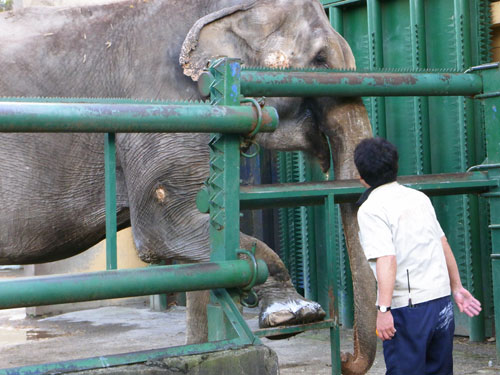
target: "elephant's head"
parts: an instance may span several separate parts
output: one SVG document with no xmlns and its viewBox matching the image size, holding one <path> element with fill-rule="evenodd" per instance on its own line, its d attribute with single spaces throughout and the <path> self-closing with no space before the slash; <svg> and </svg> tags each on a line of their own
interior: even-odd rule
<svg viewBox="0 0 500 375">
<path fill-rule="evenodd" d="M 183 45 L 180 61 L 185 74 L 196 80 L 211 58 L 222 56 L 239 57 L 246 66 L 263 66 L 277 68 L 355 68 L 355 62 L 349 44 L 331 27 L 320 1 L 310 0 L 264 0 L 260 1 L 237 1 L 202 18 L 192 27 Z M 266 103 L 277 108 L 280 118 L 279 128 L 272 134 L 259 134 L 256 140 L 265 147 L 278 150 L 301 150 L 309 152 L 316 156 L 325 172 L 329 166 L 330 154 L 326 137 L 330 139 L 333 150 L 335 176 L 340 179 L 356 178 L 357 174 L 353 161 L 353 150 L 361 139 L 371 136 L 371 128 L 366 111 L 360 99 L 336 98 L 272 98 Z M 353 276 L 357 332 L 355 336 L 355 354 L 344 356 L 343 373 L 350 374 L 366 373 L 373 361 L 376 347 L 375 324 L 375 282 L 359 245 L 357 235 L 356 211 L 353 205 L 344 205 L 342 212 Z"/>
</svg>

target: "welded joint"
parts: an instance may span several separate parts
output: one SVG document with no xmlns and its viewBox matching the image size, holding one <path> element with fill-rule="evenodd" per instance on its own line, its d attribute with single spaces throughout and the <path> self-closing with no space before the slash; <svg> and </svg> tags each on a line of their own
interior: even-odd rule
<svg viewBox="0 0 500 375">
<path fill-rule="evenodd" d="M 500 163 L 495 163 L 493 164 L 481 164 L 473 166 L 472 166 L 466 170 L 466 172 L 479 171 L 483 170 L 496 169 L 500 168 Z"/>
<path fill-rule="evenodd" d="M 499 97 L 500 95 L 500 91 L 492 91 L 494 92 L 490 92 L 476 95 L 473 96 L 473 99 L 486 99 L 490 98 Z"/>
<path fill-rule="evenodd" d="M 500 62 L 494 62 L 492 63 L 488 63 L 476 66 L 471 67 L 464 71 L 464 73 L 468 73 L 476 71 L 499 68 L 500 66 Z"/>
</svg>

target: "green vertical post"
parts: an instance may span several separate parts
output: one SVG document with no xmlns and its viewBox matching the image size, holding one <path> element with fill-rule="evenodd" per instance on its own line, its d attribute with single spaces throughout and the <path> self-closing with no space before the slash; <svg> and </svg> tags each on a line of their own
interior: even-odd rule
<svg viewBox="0 0 500 375">
<path fill-rule="evenodd" d="M 500 71 L 497 67 L 480 72 L 483 78 L 484 90 L 484 94 L 493 93 L 492 97 L 488 97 L 482 100 L 485 122 L 487 160 L 489 164 L 500 163 L 500 132 L 498 131 L 500 122 L 500 95 L 498 97 L 500 77 Z M 494 188 L 487 195 L 490 206 L 490 220 L 492 255 L 493 296 L 494 298 L 495 324 L 498 333 L 498 327 L 500 327 L 500 188 Z M 490 178 L 500 179 L 500 169 L 491 169 L 488 173 Z M 500 341 L 497 334 L 496 346 L 497 352 L 497 359 L 500 359 Z"/>
<path fill-rule="evenodd" d="M 368 24 L 368 29 L 369 63 L 370 69 L 384 67 L 383 54 L 382 20 L 380 0 L 367 0 Z M 385 97 L 377 97 L 375 98 L 370 98 L 370 116 L 375 134 L 386 139 Z"/>
<path fill-rule="evenodd" d="M 429 106 L 427 97 L 414 97 L 414 114 L 415 118 L 414 122 L 416 127 L 415 135 L 416 159 L 416 174 L 427 174 L 431 173 L 430 137 L 429 124 Z M 427 50 L 425 30 L 425 15 L 424 0 L 410 0 L 410 13 L 411 33 L 412 55 L 412 66 L 415 70 L 427 68 Z"/>
<path fill-rule="evenodd" d="M 316 229 L 319 225 L 317 221 L 315 212 L 320 208 L 309 206 L 307 208 L 308 226 L 307 231 L 309 256 L 308 254 L 309 264 L 308 273 L 307 277 L 309 282 L 309 288 L 305 290 L 305 297 L 318 302 L 318 274 L 317 270 L 318 262 L 317 263 L 319 249 L 322 247 L 321 243 L 324 242 L 323 236 L 319 237 L 317 236 Z M 309 157 L 307 162 L 308 168 L 307 167 L 306 181 L 322 181 L 326 178 L 324 174 L 316 161 Z"/>
<path fill-rule="evenodd" d="M 340 34 L 342 35 L 343 33 L 343 20 L 342 7 L 330 6 L 329 9 L 329 17 L 331 26 Z"/>
<path fill-rule="evenodd" d="M 212 134 L 209 144 L 210 150 L 210 175 L 208 181 L 208 185 L 210 212 L 210 224 L 209 229 L 211 253 L 211 261 L 217 261 L 232 260 L 236 259 L 236 251 L 239 247 L 240 233 L 239 229 L 240 217 L 239 199 L 240 173 L 240 137 L 236 135 Z M 211 105 L 221 105 L 236 106 L 240 104 L 240 79 L 241 69 L 239 60 L 223 58 L 213 61 L 210 67 L 210 72 L 215 79 L 210 89 L 211 95 Z M 209 325 L 209 341 L 237 338 L 237 334 L 228 320 L 216 298 L 211 293 L 211 303 L 207 310 Z"/>
<path fill-rule="evenodd" d="M 475 226 L 478 221 L 478 203 L 477 198 L 463 195 L 465 248 L 467 260 L 466 275 L 466 286 L 478 299 L 483 300 L 481 269 L 480 249 L 472 244 L 478 244 L 479 229 Z M 470 5 L 469 0 L 454 0 L 455 33 L 457 56 L 457 68 L 463 70 L 471 66 L 472 62 L 470 13 Z M 462 126 L 459 134 L 461 155 L 460 156 L 461 171 L 465 171 L 469 165 L 474 164 L 475 146 L 475 133 L 473 119 L 473 109 L 471 100 L 464 97 L 458 97 L 458 108 L 459 122 Z M 485 330 L 484 313 L 469 320 L 470 340 L 479 342 L 485 340 Z"/>
<path fill-rule="evenodd" d="M 110 270 L 117 269 L 117 229 L 116 206 L 116 154 L 115 133 L 106 133 L 105 136 L 104 146 L 105 168 L 105 200 L 106 222 L 106 269 Z"/>
<path fill-rule="evenodd" d="M 323 267 L 326 275 L 325 286 L 322 291 L 327 293 L 327 298 L 328 304 L 324 307 L 328 317 L 334 320 L 335 325 L 330 328 L 331 359 L 332 363 L 332 374 L 336 375 L 341 373 L 340 346 L 339 323 L 339 314 L 337 281 L 339 278 L 339 271 L 335 261 L 336 242 L 335 223 L 337 218 L 334 201 L 334 194 L 329 194 L 325 199 L 324 207 L 325 215 L 325 231 L 326 235 L 325 244 L 325 261 Z"/>
<path fill-rule="evenodd" d="M 288 221 L 288 208 L 279 208 L 278 211 L 278 217 L 280 229 L 279 240 L 280 256 L 285 265 L 288 267 L 289 265 L 290 242 L 288 229 L 290 224 Z M 278 152 L 277 158 L 278 164 L 278 176 L 280 183 L 289 182 L 287 178 L 288 166 L 287 158 L 288 153 L 284 152 Z"/>
</svg>

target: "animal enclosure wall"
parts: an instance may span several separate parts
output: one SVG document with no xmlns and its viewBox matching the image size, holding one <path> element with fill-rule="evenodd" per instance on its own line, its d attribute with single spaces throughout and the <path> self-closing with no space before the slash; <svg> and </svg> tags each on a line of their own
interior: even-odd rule
<svg viewBox="0 0 500 375">
<path fill-rule="evenodd" d="M 470 67 L 490 61 L 490 0 L 338 0 L 322 2 L 334 28 L 347 40 L 355 56 L 358 70 L 426 71 L 431 70 L 463 72 Z M 463 172 L 472 166 L 482 163 L 485 157 L 484 119 L 479 106 L 462 97 L 406 97 L 402 98 L 389 97 L 385 98 L 364 98 L 375 135 L 385 137 L 398 146 L 400 153 L 400 175 Z M 479 318 L 469 319 L 457 314 L 457 334 L 470 335 L 472 340 L 480 340 L 493 333 L 493 311 L 488 210 L 485 199 L 470 195 L 432 198 L 438 217 L 455 253 L 464 285 L 483 301 L 484 313 Z M 281 245 L 281 251 L 296 277 L 296 285 L 314 296 L 314 280 L 308 280 L 308 271 L 318 261 L 314 249 L 320 249 L 310 226 L 316 217 L 310 209 L 287 210 L 281 212 L 282 224 L 281 235 L 292 247 Z M 279 156 L 283 182 L 313 179 L 320 177 L 306 160 L 296 154 Z M 339 286 L 344 324 L 350 325 L 350 286 L 346 252 L 339 254 L 338 260 L 342 276 Z M 307 243 L 293 247 L 294 242 L 289 240 L 290 232 L 298 237 L 304 232 L 308 234 Z M 343 244 L 340 236 L 337 243 Z"/>
</svg>

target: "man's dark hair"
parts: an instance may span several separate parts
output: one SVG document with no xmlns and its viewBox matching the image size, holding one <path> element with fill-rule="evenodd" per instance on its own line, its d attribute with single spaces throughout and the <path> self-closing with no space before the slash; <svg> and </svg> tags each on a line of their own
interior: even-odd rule
<svg viewBox="0 0 500 375">
<path fill-rule="evenodd" d="M 375 187 L 391 182 L 396 181 L 398 169 L 398 152 L 396 147 L 388 141 L 379 137 L 374 138 L 367 138 L 361 141 L 356 147 L 354 154 L 354 161 L 360 175 L 370 186 Z"/>
</svg>

